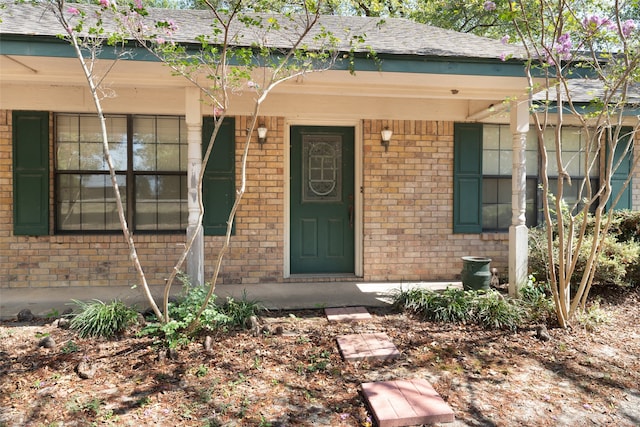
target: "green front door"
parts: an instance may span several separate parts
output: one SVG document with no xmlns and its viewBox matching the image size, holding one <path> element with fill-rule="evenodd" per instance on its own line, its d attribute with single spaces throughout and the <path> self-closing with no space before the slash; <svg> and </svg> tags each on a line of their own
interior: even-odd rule
<svg viewBox="0 0 640 427">
<path fill-rule="evenodd" d="M 354 273 L 354 129 L 350 127 L 321 127 L 295 126 L 291 129 L 291 256 L 291 274 L 314 273 Z"/>
</svg>

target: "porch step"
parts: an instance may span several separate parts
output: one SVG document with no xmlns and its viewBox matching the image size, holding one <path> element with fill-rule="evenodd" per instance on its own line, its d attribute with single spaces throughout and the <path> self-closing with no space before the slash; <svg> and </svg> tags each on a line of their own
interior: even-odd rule
<svg viewBox="0 0 640 427">
<path fill-rule="evenodd" d="M 368 334 L 354 334 L 339 336 L 337 339 L 337 343 L 344 360 L 349 361 L 376 360 L 387 360 L 399 357 L 400 353 L 393 343 L 385 333 L 370 333 Z"/>
<path fill-rule="evenodd" d="M 410 380 L 400 380 L 383 382 L 363 383 L 362 388 L 363 394 L 371 409 L 379 427 L 392 427 L 453 422 L 455 417 L 453 411 L 427 381 L 422 379 L 414 379 Z"/>
<path fill-rule="evenodd" d="M 355 307 L 325 308 L 325 314 L 329 322 L 355 321 L 371 319 L 371 315 L 370 314 L 365 307 L 359 306 Z"/>
</svg>

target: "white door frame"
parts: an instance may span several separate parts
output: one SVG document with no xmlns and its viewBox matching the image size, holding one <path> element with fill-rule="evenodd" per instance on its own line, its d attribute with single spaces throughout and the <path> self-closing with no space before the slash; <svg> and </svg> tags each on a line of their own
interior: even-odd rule
<svg viewBox="0 0 640 427">
<path fill-rule="evenodd" d="M 354 230 L 354 272 L 357 277 L 363 277 L 363 128 L 361 120 L 328 119 L 285 119 L 284 146 L 284 245 L 284 278 L 291 278 L 290 252 L 291 248 L 290 241 L 290 210 L 291 206 L 290 199 L 291 195 L 290 190 L 291 169 L 290 148 L 291 144 L 290 135 L 291 126 L 342 126 L 354 128 L 354 208 L 355 215 Z"/>
</svg>

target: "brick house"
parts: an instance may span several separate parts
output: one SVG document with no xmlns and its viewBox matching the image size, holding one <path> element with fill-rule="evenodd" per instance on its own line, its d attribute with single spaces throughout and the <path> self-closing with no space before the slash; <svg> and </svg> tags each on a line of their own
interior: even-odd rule
<svg viewBox="0 0 640 427">
<path fill-rule="evenodd" d="M 256 285 L 268 282 L 371 281 L 411 281 L 452 280 L 460 275 L 462 255 L 486 256 L 506 276 L 508 269 L 526 273 L 526 258 L 516 254 L 524 241 L 518 230 L 538 223 L 537 162 L 535 144 L 524 147 L 529 120 L 525 77 L 519 60 L 501 61 L 506 48 L 498 41 L 448 31 L 400 19 L 388 19 L 381 25 L 374 19 L 355 17 L 327 17 L 324 22 L 330 29 L 359 28 L 382 60 L 380 69 L 367 64 L 353 76 L 345 69 L 331 70 L 281 85 L 266 101 L 259 116 L 268 134 L 263 144 L 256 140 L 249 150 L 247 190 L 237 215 L 230 250 L 224 260 L 220 283 Z M 77 61 L 68 45 L 55 37 L 61 31 L 54 19 L 29 5 L 11 5 L 3 12 L 0 34 L 0 288 L 128 285 L 136 282 L 114 208 L 91 99 Z M 189 224 L 187 154 L 202 151 L 200 141 L 208 141 L 211 110 L 201 103 L 199 91 L 155 61 L 121 60 L 108 75 L 108 87 L 116 96 L 103 99 L 121 186 L 124 190 L 128 219 L 135 233 L 139 253 L 151 284 L 163 284 L 178 255 Z M 207 172 L 205 185 L 204 264 L 191 270 L 208 278 L 233 196 L 251 111 L 250 95 L 234 99 Z M 168 11 L 187 40 L 207 30 L 197 24 L 203 11 Z M 634 179 L 625 207 L 640 208 L 640 179 Z M 526 179 L 527 193 L 512 198 L 512 175 Z M 528 163 L 515 174 L 514 150 Z M 393 131 L 387 148 L 381 142 L 381 131 Z M 521 222 L 513 219 L 513 210 L 523 213 Z"/>
</svg>

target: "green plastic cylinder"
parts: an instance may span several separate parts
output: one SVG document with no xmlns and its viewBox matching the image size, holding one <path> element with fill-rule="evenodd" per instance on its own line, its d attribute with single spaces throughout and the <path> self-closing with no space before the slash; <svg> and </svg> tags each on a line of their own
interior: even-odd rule
<svg viewBox="0 0 640 427">
<path fill-rule="evenodd" d="M 462 257 L 463 262 L 463 266 L 461 274 L 463 286 L 463 290 L 488 290 L 490 287 L 491 274 L 490 269 L 490 264 L 491 260 L 490 258 L 471 256 Z"/>
</svg>

